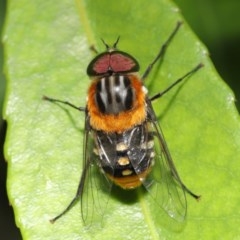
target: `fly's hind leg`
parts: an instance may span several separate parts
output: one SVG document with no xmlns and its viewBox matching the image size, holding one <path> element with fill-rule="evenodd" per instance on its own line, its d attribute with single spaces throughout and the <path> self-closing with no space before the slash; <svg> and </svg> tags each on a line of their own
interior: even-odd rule
<svg viewBox="0 0 240 240">
<path fill-rule="evenodd" d="M 51 223 L 53 223 L 67 213 L 75 204 L 82 196 L 84 187 L 85 179 L 86 179 L 87 171 L 89 170 L 90 162 L 91 161 L 88 161 L 84 168 L 83 172 L 82 173 L 80 181 L 77 192 L 76 193 L 74 197 L 67 207 L 58 215 L 50 220 Z"/>
</svg>

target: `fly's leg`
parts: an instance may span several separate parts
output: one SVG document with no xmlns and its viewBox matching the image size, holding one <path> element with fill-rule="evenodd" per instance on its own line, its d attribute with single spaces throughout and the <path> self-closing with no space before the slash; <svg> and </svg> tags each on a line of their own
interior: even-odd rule
<svg viewBox="0 0 240 240">
<path fill-rule="evenodd" d="M 88 169 L 90 165 L 90 161 L 88 161 L 82 173 L 80 181 L 77 192 L 76 192 L 75 196 L 69 204 L 60 214 L 55 217 L 51 219 L 50 220 L 51 223 L 53 223 L 60 218 L 65 214 L 72 208 L 82 195 L 84 189 L 84 185 Z"/>
<path fill-rule="evenodd" d="M 162 46 L 158 54 L 155 59 L 151 62 L 146 70 L 143 75 L 142 78 L 143 82 L 145 80 L 151 71 L 156 62 L 160 60 L 164 55 L 169 44 L 174 37 L 178 31 L 182 23 L 178 22 L 175 28 L 167 40 Z M 165 151 L 168 156 L 168 163 L 170 167 L 171 171 L 172 174 L 174 178 L 183 189 L 189 194 L 193 197 L 198 200 L 200 199 L 200 196 L 195 194 L 191 190 L 186 187 L 179 176 L 167 147 L 164 140 L 164 145 Z M 150 98 L 150 101 L 153 101 L 161 97 L 175 86 L 181 82 L 188 77 L 195 73 L 201 68 L 205 65 L 201 63 L 195 67 L 184 75 L 178 79 L 163 91 L 156 94 Z"/>
<path fill-rule="evenodd" d="M 169 91 L 170 90 L 175 86 L 185 79 L 186 78 L 190 76 L 196 72 L 201 68 L 204 66 L 201 62 L 200 64 L 199 64 L 194 68 L 187 73 L 183 76 L 178 79 L 167 88 L 163 91 L 159 93 L 158 93 L 149 99 L 152 101 L 159 98 Z"/>
<path fill-rule="evenodd" d="M 81 177 L 77 192 L 76 192 L 75 196 L 69 204 L 60 214 L 55 217 L 51 219 L 50 220 L 51 223 L 53 223 L 60 218 L 71 209 L 82 195 L 83 191 L 84 185 L 85 180 L 88 168 L 90 164 L 88 162 L 85 166 L 82 174 Z M 46 100 L 51 102 L 64 104 L 69 106 L 79 111 L 84 111 L 85 113 L 86 109 L 83 107 L 78 107 L 71 103 L 67 101 L 63 101 L 58 99 L 51 98 L 46 96 L 43 96 L 43 100 Z"/>
<path fill-rule="evenodd" d="M 45 96 L 43 96 L 43 100 L 46 100 L 51 102 L 60 103 L 67 105 L 71 107 L 80 111 L 84 111 L 85 113 L 86 109 L 87 108 L 82 107 L 78 107 L 71 103 L 70 102 L 57 99 L 52 98 Z"/>
<path fill-rule="evenodd" d="M 170 154 L 168 150 L 164 140 L 161 140 L 162 144 L 164 144 L 164 150 L 166 153 L 168 157 L 168 163 L 170 167 L 171 171 L 172 174 L 174 178 L 183 189 L 190 195 L 196 199 L 199 200 L 201 196 L 197 195 L 194 193 L 188 188 L 186 186 L 182 181 L 177 171 L 173 162 Z M 186 78 L 190 76 L 196 72 L 201 68 L 203 67 L 203 64 L 201 63 L 194 68 L 183 76 L 178 79 L 174 82 L 167 88 L 163 91 L 158 93 L 152 97 L 151 96 L 150 101 L 152 101 L 161 97 L 175 86 Z"/>
<path fill-rule="evenodd" d="M 144 81 L 148 76 L 156 62 L 161 59 L 164 55 L 168 46 L 173 38 L 175 36 L 179 29 L 182 24 L 182 22 L 177 22 L 177 24 L 175 28 L 167 40 L 162 46 L 157 56 L 156 57 L 149 65 L 142 76 L 142 81 Z"/>
</svg>

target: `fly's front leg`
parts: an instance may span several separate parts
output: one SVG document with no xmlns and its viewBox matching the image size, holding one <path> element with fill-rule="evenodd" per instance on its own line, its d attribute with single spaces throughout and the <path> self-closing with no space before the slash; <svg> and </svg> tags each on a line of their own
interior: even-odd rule
<svg viewBox="0 0 240 240">
<path fill-rule="evenodd" d="M 64 104 L 69 106 L 80 111 L 84 111 L 85 113 L 86 108 L 84 107 L 78 107 L 75 105 L 67 101 L 65 101 L 57 99 L 52 98 L 45 96 L 44 95 L 42 99 L 48 101 L 58 103 Z"/>
<path fill-rule="evenodd" d="M 160 60 L 164 55 L 168 46 L 178 31 L 180 27 L 182 24 L 182 22 L 177 22 L 177 24 L 175 28 L 167 40 L 162 46 L 158 54 L 155 58 L 149 65 L 142 76 L 142 81 L 144 81 L 148 76 L 156 62 Z"/>
</svg>

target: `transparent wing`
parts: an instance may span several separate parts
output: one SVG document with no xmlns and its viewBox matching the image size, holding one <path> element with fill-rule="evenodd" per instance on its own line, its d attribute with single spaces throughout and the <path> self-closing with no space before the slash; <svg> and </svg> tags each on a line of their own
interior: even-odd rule
<svg viewBox="0 0 240 240">
<path fill-rule="evenodd" d="M 185 219 L 187 209 L 187 205 L 185 191 L 180 178 L 175 167 L 167 146 L 160 128 L 156 122 L 152 122 L 152 128 L 154 132 L 154 144 L 155 158 L 155 162 L 149 177 L 152 180 L 153 186 L 149 188 L 148 187 L 145 182 L 143 184 L 150 193 L 154 200 L 159 205 L 167 212 L 169 216 L 180 222 Z"/>
<path fill-rule="evenodd" d="M 101 144 L 98 139 L 99 137 L 96 131 L 91 130 L 90 128 L 88 116 L 86 118 L 86 128 L 84 142 L 84 158 L 82 179 L 81 180 L 83 186 L 79 188 L 82 193 L 80 194 L 81 198 L 81 207 L 82 217 L 85 224 L 86 225 L 98 224 L 103 225 L 103 217 L 106 211 L 112 186 L 112 182 L 111 182 L 106 178 L 105 174 L 101 172 L 99 161 L 101 149 Z"/>
<path fill-rule="evenodd" d="M 179 176 L 175 167 L 162 132 L 158 124 L 157 123 L 155 115 L 150 104 L 148 107 L 148 116 L 146 121 L 143 125 L 140 147 L 141 156 L 139 153 L 139 163 L 146 162 L 144 166 L 146 166 L 150 170 L 148 175 L 146 179 L 141 179 L 139 174 L 139 177 L 142 182 L 142 184 L 147 191 L 154 203 L 155 207 L 150 206 L 154 209 L 155 214 L 158 212 L 156 206 L 157 206 L 165 210 L 170 217 L 180 222 L 182 222 L 185 218 L 187 209 L 187 205 L 185 193 L 186 189 Z M 135 161 L 131 161 L 136 173 L 140 172 L 139 171 L 139 165 Z"/>
</svg>

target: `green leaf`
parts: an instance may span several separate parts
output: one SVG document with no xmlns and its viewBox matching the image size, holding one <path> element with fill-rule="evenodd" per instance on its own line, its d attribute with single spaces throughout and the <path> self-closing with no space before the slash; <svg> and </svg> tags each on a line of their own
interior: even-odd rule
<svg viewBox="0 0 240 240">
<path fill-rule="evenodd" d="M 178 171 L 186 185 L 195 192 L 202 195 L 201 201 L 197 202 L 188 196 L 188 217 L 185 225 L 177 231 L 159 218 L 154 222 L 146 203 L 148 195 L 142 196 L 139 200 L 128 202 L 112 197 L 113 209 L 105 216 L 103 229 L 87 229 L 83 227 L 80 211 L 80 203 L 76 204 L 67 214 L 52 225 L 48 220 L 61 212 L 68 204 L 76 192 L 82 167 L 82 136 L 85 117 L 79 112 L 42 101 L 43 95 L 70 101 L 76 105 L 84 106 L 89 80 L 86 74 L 86 68 L 93 56 L 89 48 L 93 43 L 101 52 L 105 50 L 100 38 L 111 44 L 121 35 L 119 48 L 135 56 L 141 66 L 141 74 L 153 59 L 166 39 L 172 31 L 178 21 L 183 19 L 176 6 L 167 0 L 139 1 L 79 1 L 75 3 L 68 1 L 31 1 L 21 0 L 17 2 L 10 1 L 8 5 L 8 16 L 4 35 L 7 84 L 7 92 L 5 102 L 5 117 L 8 124 L 7 137 L 5 145 L 5 155 L 8 162 L 8 192 L 10 201 L 14 208 L 16 221 L 21 230 L 24 239 L 220 239 L 233 239 L 240 235 L 239 224 L 240 220 L 239 200 L 240 128 L 239 117 L 234 106 L 234 96 L 227 86 L 222 82 L 208 58 L 207 50 L 191 31 L 185 22 L 168 49 L 160 70 L 156 68 L 146 82 L 150 96 L 164 89 L 199 63 L 204 63 L 205 67 L 182 84 L 154 103 L 155 108 Z M 127 197 L 132 192 L 125 192 Z"/>
<path fill-rule="evenodd" d="M 214 1 L 203 0 L 203 1 L 197 3 L 197 4 L 190 0 L 174 0 L 180 7 L 181 5 L 181 10 L 185 13 L 187 18 L 193 23 L 193 27 L 199 30 L 201 33 L 209 43 L 218 42 L 223 38 L 224 39 L 230 38 L 230 39 L 238 37 L 240 32 L 240 22 L 238 21 L 239 17 L 240 2 L 235 0 L 226 1 L 224 0 L 219 0 L 217 5 Z M 197 8 L 197 12 L 192 10 Z M 198 21 L 201 19 L 203 21 Z"/>
<path fill-rule="evenodd" d="M 240 112 L 240 81 L 238 81 L 239 69 L 239 55 L 240 49 L 239 45 L 240 33 L 240 23 L 239 19 L 240 1 L 236 0 L 219 0 L 218 2 L 206 0 L 196 2 L 191 0 L 175 0 L 187 20 L 193 29 L 208 47 L 211 54 L 211 59 L 226 83 L 231 87 L 235 94 L 236 101 L 235 104 Z"/>
<path fill-rule="evenodd" d="M 2 110 L 4 95 L 5 85 L 5 81 L 2 70 L 3 66 L 3 47 L 1 43 L 0 48 L 0 70 L 1 68 L 0 77 L 0 128 L 2 127 L 2 123 L 3 119 L 2 118 Z M 4 10 L 5 10 L 5 6 L 4 2 L 0 2 L 0 37 L 2 34 L 2 29 L 4 18 L 5 13 Z"/>
</svg>

